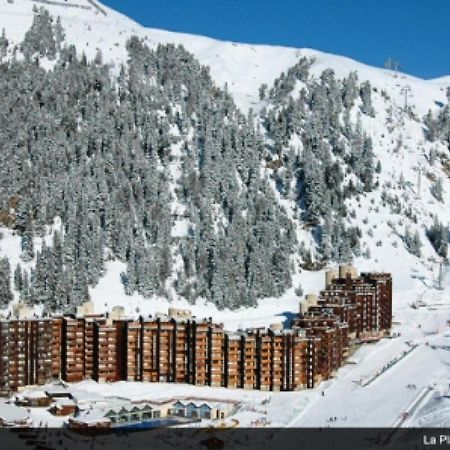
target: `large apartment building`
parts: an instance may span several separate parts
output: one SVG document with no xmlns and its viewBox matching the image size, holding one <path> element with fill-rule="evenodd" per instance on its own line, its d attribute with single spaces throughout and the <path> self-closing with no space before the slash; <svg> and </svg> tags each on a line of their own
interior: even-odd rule
<svg viewBox="0 0 450 450">
<path fill-rule="evenodd" d="M 318 338 L 315 345 L 315 352 L 317 360 L 316 366 L 317 376 L 321 380 L 330 378 L 333 374 L 344 362 L 348 354 L 349 343 L 348 332 L 348 326 L 345 322 L 341 322 L 338 317 L 327 312 L 321 313 L 318 310 L 306 313 L 301 315 L 295 322 L 296 325 L 305 331 L 307 336 L 312 338 L 314 337 Z"/>
<path fill-rule="evenodd" d="M 390 329 L 392 324 L 392 279 L 390 274 L 382 273 L 363 273 L 359 275 L 354 267 L 348 266 L 340 266 L 338 270 L 327 271 L 325 276 L 326 287 L 314 301 L 307 304 L 306 308 L 313 310 L 322 310 L 328 309 L 338 316 L 341 321 L 348 323 L 348 330 L 351 338 L 368 336 L 381 335 Z"/>
<path fill-rule="evenodd" d="M 211 319 L 196 320 L 189 311 L 170 308 L 168 313 L 134 319 L 125 318 L 123 308 L 116 307 L 107 315 L 95 314 L 90 302 L 78 308 L 76 314 L 46 318 L 35 318 L 28 307 L 18 305 L 10 318 L 0 321 L 0 394 L 7 395 L 29 385 L 44 384 L 54 379 L 76 382 L 86 379 L 108 382 L 123 380 L 149 382 L 172 382 L 235 388 L 288 391 L 315 387 L 320 381 L 330 378 L 346 360 L 350 340 L 372 335 L 380 336 L 390 329 L 392 309 L 392 280 L 389 274 L 357 274 L 354 268 L 342 267 L 337 271 L 326 272 L 326 288 L 319 296 L 309 295 L 300 304 L 300 312 L 289 328 L 276 324 L 268 328 L 259 328 L 229 332 Z"/>
<path fill-rule="evenodd" d="M 0 322 L 0 393 L 17 391 L 20 387 L 28 385 L 43 384 L 52 378 L 52 320 L 48 319 L 42 319 L 22 320 L 6 320 Z"/>
</svg>

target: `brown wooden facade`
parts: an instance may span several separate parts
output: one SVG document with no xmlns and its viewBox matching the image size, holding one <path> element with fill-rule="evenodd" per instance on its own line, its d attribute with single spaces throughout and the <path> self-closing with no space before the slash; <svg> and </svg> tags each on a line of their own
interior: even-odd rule
<svg viewBox="0 0 450 450">
<path fill-rule="evenodd" d="M 32 320 L 9 320 L 0 322 L 0 394 L 6 395 L 16 391 L 22 386 L 38 384 L 45 384 L 52 376 L 52 340 L 53 334 L 52 319 L 34 319 Z"/>
<path fill-rule="evenodd" d="M 320 295 L 317 306 L 312 309 L 331 309 L 335 315 L 339 316 L 340 320 L 348 324 L 349 334 L 353 337 L 359 337 L 366 334 L 374 334 L 388 332 L 392 325 L 392 279 L 390 274 L 382 273 L 363 273 L 358 277 L 353 278 L 349 275 L 344 278 L 335 278 Z"/>
<path fill-rule="evenodd" d="M 225 331 L 222 324 L 213 323 L 211 319 L 198 321 L 186 314 L 160 315 L 134 320 L 91 314 L 35 319 L 0 320 L 0 394 L 6 395 L 28 385 L 43 384 L 59 378 L 69 382 L 77 382 L 89 378 L 102 382 L 112 382 L 121 380 L 149 382 L 172 382 L 235 388 L 288 391 L 314 387 L 322 380 L 330 378 L 345 361 L 348 353 L 349 339 L 369 333 L 384 333 L 390 329 L 392 321 L 392 280 L 389 274 L 365 274 L 355 277 L 328 279 L 326 290 L 321 293 L 320 297 L 294 320 L 290 329 L 256 329 L 234 332 Z"/>
</svg>

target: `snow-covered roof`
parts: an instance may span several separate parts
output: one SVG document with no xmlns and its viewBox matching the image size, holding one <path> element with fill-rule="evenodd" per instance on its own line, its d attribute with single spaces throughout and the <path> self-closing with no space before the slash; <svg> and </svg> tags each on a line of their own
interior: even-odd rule
<svg viewBox="0 0 450 450">
<path fill-rule="evenodd" d="M 55 389 L 50 389 L 46 390 L 46 394 L 50 397 L 57 396 L 67 396 L 71 395 L 71 392 L 67 389 L 61 388 L 57 388 Z"/>
<path fill-rule="evenodd" d="M 90 391 L 81 390 L 75 389 L 70 389 L 70 392 L 73 398 L 76 402 L 91 402 L 106 401 L 105 397 L 97 393 Z"/>
<path fill-rule="evenodd" d="M 48 397 L 45 391 L 39 390 L 33 390 L 25 393 L 24 393 L 22 397 L 25 399 L 37 399 L 46 398 Z"/>
<path fill-rule="evenodd" d="M 116 413 L 125 412 L 141 411 L 146 410 L 151 410 L 155 408 L 154 404 L 147 403 L 142 403 L 122 402 L 122 403 L 119 402 L 111 404 L 109 403 L 104 407 L 101 408 L 107 412 L 112 411 Z"/>
<path fill-rule="evenodd" d="M 79 415 L 71 419 L 71 421 L 75 421 L 79 423 L 89 424 L 98 423 L 109 423 L 111 422 L 109 418 L 105 417 L 105 410 L 100 408 L 96 408 L 80 412 Z"/>
<path fill-rule="evenodd" d="M 54 405 L 58 407 L 58 406 L 62 407 L 63 406 L 75 406 L 76 404 L 76 403 L 73 399 L 64 397 L 62 398 L 56 398 L 54 401 Z"/>
<path fill-rule="evenodd" d="M 200 408 L 205 406 L 209 408 L 210 409 L 213 407 L 204 402 L 198 401 L 189 401 L 186 406 L 188 407 L 192 405 L 196 407 L 196 408 Z"/>
<path fill-rule="evenodd" d="M 74 418 L 77 422 L 86 423 L 108 422 L 111 420 L 106 416 L 111 415 L 116 415 L 124 413 L 126 414 L 136 412 L 154 409 L 154 405 L 148 403 L 142 404 L 138 404 L 121 400 L 116 400 L 111 403 L 101 406 L 96 406 L 92 408 L 80 411 L 80 413 Z"/>
<path fill-rule="evenodd" d="M 185 407 L 189 407 L 191 405 L 195 406 L 196 408 L 200 408 L 205 406 L 209 408 L 210 409 L 226 409 L 230 408 L 233 404 L 234 403 L 226 402 L 219 402 L 199 400 L 193 400 L 189 399 L 187 400 L 177 400 L 174 404 L 174 406 L 178 404 L 179 404 Z"/>
</svg>

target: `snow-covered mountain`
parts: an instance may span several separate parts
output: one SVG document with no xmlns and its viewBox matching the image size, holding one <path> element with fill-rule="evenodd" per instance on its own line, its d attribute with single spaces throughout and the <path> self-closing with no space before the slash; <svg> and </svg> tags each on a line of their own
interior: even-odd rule
<svg viewBox="0 0 450 450">
<path fill-rule="evenodd" d="M 368 66 L 351 59 L 310 49 L 299 49 L 216 41 L 210 38 L 146 28 L 94 0 L 0 0 L 0 29 L 4 28 L 10 47 L 21 43 L 33 20 L 33 6 L 45 7 L 53 17 L 60 17 L 67 41 L 76 45 L 78 51 L 93 59 L 100 48 L 104 60 L 111 64 L 113 72 L 117 74 L 128 58 L 126 43 L 131 36 L 137 36 L 153 49 L 160 43 L 181 44 L 204 65 L 209 67 L 212 78 L 221 88 L 226 84 L 238 107 L 246 113 L 250 108 L 257 112 L 275 110 L 280 107 L 268 99 L 260 99 L 259 90 L 264 83 L 270 88 L 278 77 L 298 62 L 301 57 L 314 58 L 309 72 L 312 79 L 318 80 L 325 69 L 332 69 L 339 81 L 355 70 L 360 82 L 370 81 L 375 118 L 363 114 L 360 119 L 364 132 L 372 138 L 374 154 L 381 163 L 381 172 L 377 177 L 378 187 L 370 192 L 355 196 L 348 200 L 349 224 L 362 230 L 362 249 L 369 256 L 356 258 L 355 263 L 363 269 L 394 271 L 396 285 L 402 289 L 433 285 L 436 281 L 439 257 L 427 237 L 427 231 L 436 218 L 445 226 L 450 220 L 449 148 L 443 140 L 430 141 L 425 138 L 423 117 L 430 110 L 437 115 L 447 103 L 446 89 L 450 82 L 448 77 L 431 80 L 424 80 L 405 74 Z M 157 298 L 152 302 L 145 301 L 140 295 L 124 296 L 120 276 L 124 269 L 122 262 L 107 262 L 107 274 L 89 292 L 100 307 L 125 302 L 131 310 L 149 311 L 162 309 L 166 303 L 165 298 Z M 280 311 L 296 309 L 297 298 L 293 292 L 299 281 L 305 289 L 317 290 L 321 286 L 320 273 L 301 272 L 297 263 L 293 287 L 280 297 L 261 300 L 263 314 L 256 314 L 255 323 L 265 323 Z M 9 256 L 13 268 L 20 260 L 20 239 L 9 230 L 4 230 L 4 238 L 0 243 L 0 254 Z M 290 198 L 282 198 L 277 191 L 272 171 L 262 165 L 261 170 L 274 187 L 274 193 L 290 218 L 294 220 L 296 205 Z M 418 233 L 422 245 L 420 258 L 406 249 L 404 237 L 406 227 Z M 215 311 L 213 306 L 207 306 L 208 313 L 215 313 L 232 326 L 241 324 L 240 312 Z M 295 221 L 297 240 L 311 246 L 312 236 Z M 437 179 L 442 181 L 442 201 L 437 200 L 432 191 Z M 303 86 L 299 81 L 288 95 L 295 99 Z M 301 147 L 299 136 L 294 133 L 287 145 Z M 192 306 L 199 315 L 205 312 L 204 304 Z M 398 214 L 393 213 L 393 203 L 402 211 Z M 352 120 L 356 121 L 357 111 L 352 110 Z M 404 111 L 405 101 L 409 107 L 409 114 Z"/>
<path fill-rule="evenodd" d="M 238 106 L 244 109 L 260 107 L 258 89 L 263 84 L 271 85 L 279 75 L 297 62 L 300 56 L 314 56 L 316 61 L 312 68 L 312 73 L 319 76 L 325 68 L 332 68 L 338 77 L 344 77 L 352 70 L 357 70 L 360 79 L 369 81 L 375 86 L 386 91 L 397 104 L 402 105 L 404 97 L 400 92 L 402 85 L 411 86 L 411 104 L 416 105 L 419 114 L 425 114 L 429 108 L 435 108 L 435 101 L 445 101 L 445 87 L 450 85 L 450 76 L 428 81 L 400 73 L 398 79 L 389 71 L 365 65 L 349 58 L 333 55 L 310 49 L 299 49 L 265 45 L 251 45 L 239 43 L 219 41 L 206 37 L 146 28 L 95 0 L 0 0 L 0 24 L 5 30 L 9 40 L 13 43 L 20 43 L 33 20 L 33 5 L 44 6 L 54 18 L 60 15 L 68 42 L 73 43 L 90 58 L 94 58 L 97 48 L 101 49 L 105 60 L 110 61 L 117 66 L 127 61 L 126 42 L 131 35 L 136 35 L 145 39 L 149 45 L 155 46 L 160 43 L 169 43 L 182 44 L 188 51 L 192 52 L 201 63 L 211 68 L 211 74 L 219 85 L 226 83 Z"/>
</svg>

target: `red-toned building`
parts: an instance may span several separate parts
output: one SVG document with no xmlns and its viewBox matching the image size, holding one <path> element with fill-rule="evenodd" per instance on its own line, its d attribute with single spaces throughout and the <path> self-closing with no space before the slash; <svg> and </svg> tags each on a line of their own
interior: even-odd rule
<svg viewBox="0 0 450 450">
<path fill-rule="evenodd" d="M 334 373 L 343 363 L 347 357 L 349 344 L 348 331 L 348 324 L 340 321 L 339 317 L 332 315 L 325 311 L 311 311 L 303 315 L 294 321 L 294 324 L 305 331 L 306 335 L 311 338 L 315 337 L 320 339 L 315 342 L 315 355 L 317 358 L 317 368 L 315 374 L 319 379 L 329 379 Z"/>
<path fill-rule="evenodd" d="M 27 385 L 41 385 L 52 379 L 52 340 L 53 332 L 52 321 L 48 319 L 20 319 L 0 321 L 0 395 L 8 395 Z"/>
<path fill-rule="evenodd" d="M 235 388 L 288 391 L 315 387 L 320 381 L 330 378 L 345 361 L 348 355 L 349 339 L 375 335 L 382 336 L 389 331 L 392 321 L 392 280 L 390 274 L 376 273 L 357 274 L 356 269 L 344 266 L 337 271 L 326 272 L 326 289 L 319 296 L 309 295 L 301 305 L 300 313 L 288 330 L 278 326 L 234 332 L 225 331 L 222 324 L 213 323 L 211 319 L 195 320 L 188 311 L 171 308 L 169 314 L 130 320 L 123 316 L 123 311 L 116 307 L 110 315 L 93 314 L 91 303 L 78 308 L 77 314 L 43 319 L 24 317 L 8 320 L 0 320 L 0 394 L 7 395 L 27 385 L 44 384 L 54 379 L 76 382 L 91 378 L 100 382 L 111 382 L 121 380 L 151 382 L 174 382 Z M 24 313 L 30 314 L 30 309 L 23 306 Z"/>
</svg>

